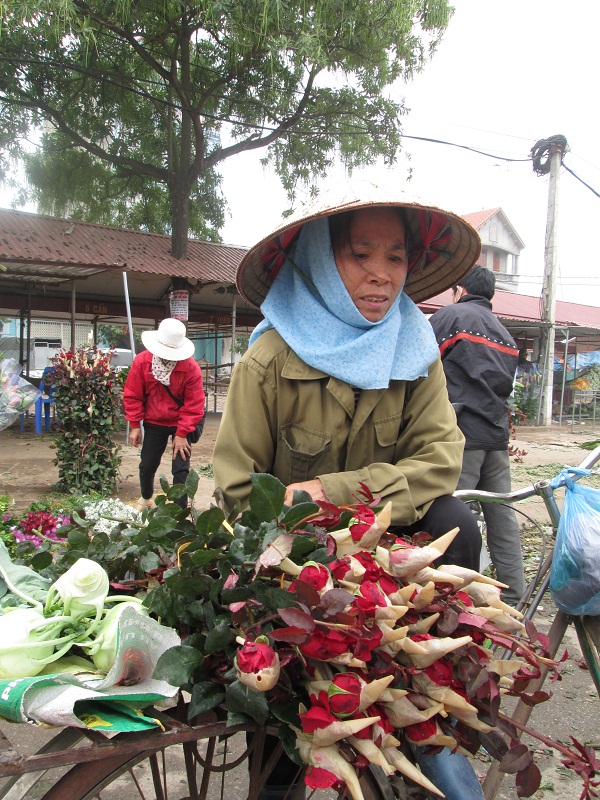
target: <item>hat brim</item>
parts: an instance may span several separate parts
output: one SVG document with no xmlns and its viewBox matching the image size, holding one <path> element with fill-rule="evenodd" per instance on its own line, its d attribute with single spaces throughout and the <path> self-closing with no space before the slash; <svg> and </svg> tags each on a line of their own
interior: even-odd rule
<svg viewBox="0 0 600 800">
<path fill-rule="evenodd" d="M 169 347 L 158 341 L 158 331 L 144 331 L 141 335 L 142 342 L 146 349 L 158 357 L 166 360 L 181 361 L 189 358 L 193 356 L 195 351 L 195 346 L 193 342 L 186 337 L 184 337 L 182 344 L 176 348 Z"/>
<path fill-rule="evenodd" d="M 248 302 L 258 307 L 262 304 L 272 283 L 304 224 L 317 218 L 365 208 L 394 207 L 404 209 L 408 225 L 409 255 L 423 251 L 422 263 L 417 263 L 409 270 L 403 290 L 416 304 L 441 293 L 459 281 L 475 264 L 481 252 L 481 240 L 476 230 L 459 216 L 436 207 L 405 199 L 403 191 L 392 194 L 374 184 L 367 184 L 367 192 L 362 186 L 360 194 L 347 188 L 344 198 L 339 196 L 339 192 L 326 192 L 291 216 L 274 231 L 249 250 L 241 261 L 236 274 L 236 283 L 239 292 Z M 437 250 L 430 248 L 423 238 L 423 224 L 425 220 L 432 221 L 444 234 L 443 244 Z"/>
</svg>

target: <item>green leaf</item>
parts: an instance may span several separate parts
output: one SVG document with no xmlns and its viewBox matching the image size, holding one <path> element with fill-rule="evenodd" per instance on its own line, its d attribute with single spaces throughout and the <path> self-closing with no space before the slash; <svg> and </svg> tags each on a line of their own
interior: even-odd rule
<svg viewBox="0 0 600 800">
<path fill-rule="evenodd" d="M 211 562 L 225 557 L 220 551 L 205 549 L 207 550 L 201 550 L 194 553 L 191 559 L 195 565 L 199 566 L 203 566 Z"/>
<path fill-rule="evenodd" d="M 298 534 L 293 537 L 293 547 L 290 556 L 291 560 L 299 562 L 303 560 L 301 557 L 315 549 L 315 539 L 304 535 Z"/>
<path fill-rule="evenodd" d="M 300 728 L 301 726 L 298 713 L 299 703 L 298 698 L 296 698 L 286 703 L 272 703 L 269 707 L 272 714 L 279 720 L 287 725 L 291 725 Z"/>
<path fill-rule="evenodd" d="M 199 479 L 198 473 L 191 469 L 185 483 L 185 489 L 186 493 L 190 499 L 193 499 L 197 491 Z"/>
<path fill-rule="evenodd" d="M 251 717 L 242 713 L 228 711 L 226 721 L 227 728 L 231 728 L 237 726 L 244 726 L 248 724 L 253 722 Z"/>
<path fill-rule="evenodd" d="M 196 522 L 196 529 L 199 535 L 207 535 L 218 531 L 225 517 L 223 512 L 220 508 L 213 506 L 200 514 Z"/>
<path fill-rule="evenodd" d="M 152 677 L 158 680 L 164 680 L 175 686 L 182 686 L 189 683 L 194 670 L 203 663 L 204 657 L 200 651 L 194 648 L 185 645 L 181 645 L 169 649 L 160 656 Z"/>
<path fill-rule="evenodd" d="M 79 550 L 86 550 L 90 542 L 89 536 L 86 531 L 74 530 L 69 532 L 67 539 L 68 545 L 70 549 Z"/>
<path fill-rule="evenodd" d="M 52 563 L 53 559 L 51 553 L 46 550 L 44 551 L 40 551 L 33 555 L 31 561 L 31 565 L 35 570 L 39 571 L 44 569 Z"/>
<path fill-rule="evenodd" d="M 303 520 L 319 511 L 318 505 L 312 502 L 304 502 L 292 506 L 284 515 L 281 521 L 289 530 L 294 527 Z"/>
<path fill-rule="evenodd" d="M 229 644 L 235 641 L 235 635 L 227 622 L 222 622 L 209 631 L 206 636 L 205 651 L 207 655 L 211 655 L 217 653 L 226 649 Z"/>
<path fill-rule="evenodd" d="M 223 687 L 211 681 L 206 681 L 193 685 L 188 711 L 188 716 L 191 722 L 195 717 L 204 713 L 219 705 L 225 698 L 225 691 Z"/>
<path fill-rule="evenodd" d="M 283 483 L 273 476 L 268 474 L 260 473 L 251 473 L 251 479 L 252 487 L 249 497 L 249 503 L 254 516 L 261 522 L 270 522 L 277 519 L 282 512 L 286 488 Z"/>
<path fill-rule="evenodd" d="M 237 680 L 226 688 L 226 704 L 229 711 L 233 713 L 239 713 L 244 714 L 250 717 L 260 725 L 264 725 L 269 715 L 269 707 L 264 693 L 254 691 Z"/>
</svg>

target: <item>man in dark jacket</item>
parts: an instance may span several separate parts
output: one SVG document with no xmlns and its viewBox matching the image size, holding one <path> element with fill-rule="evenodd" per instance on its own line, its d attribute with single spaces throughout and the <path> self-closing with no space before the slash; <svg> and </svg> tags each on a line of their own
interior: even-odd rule
<svg viewBox="0 0 600 800">
<path fill-rule="evenodd" d="M 453 287 L 454 303 L 435 312 L 430 319 L 439 345 L 450 399 L 457 409 L 458 424 L 466 439 L 462 470 L 457 489 L 475 489 L 493 492 L 507 492 L 511 490 L 510 465 L 508 451 L 509 437 L 508 400 L 513 390 L 515 373 L 518 362 L 518 350 L 509 333 L 493 314 L 491 300 L 495 291 L 495 275 L 487 269 L 476 265 L 462 280 L 460 285 Z M 506 602 L 515 605 L 524 592 L 525 584 L 519 528 L 514 511 L 506 506 L 488 503 L 482 505 L 487 528 L 487 543 L 498 579 L 510 586 L 502 593 Z"/>
</svg>

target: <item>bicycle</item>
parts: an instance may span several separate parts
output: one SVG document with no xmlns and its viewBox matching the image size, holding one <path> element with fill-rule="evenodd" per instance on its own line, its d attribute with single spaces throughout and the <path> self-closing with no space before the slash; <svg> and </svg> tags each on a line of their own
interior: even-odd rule
<svg viewBox="0 0 600 800">
<path fill-rule="evenodd" d="M 98 732 L 71 728 L 63 729 L 34 755 L 22 756 L 0 733 L 0 779 L 7 779 L 0 789 L 0 800 L 129 800 L 135 796 L 145 800 L 215 800 L 230 795 L 256 800 L 270 772 L 284 750 L 280 742 L 271 752 L 265 752 L 265 736 L 276 734 L 276 730 L 249 724 L 230 726 L 211 712 L 188 722 L 188 704 L 181 700 L 172 710 L 151 712 L 162 724 L 163 730 L 137 734 L 128 734 L 108 740 Z M 467 491 L 456 492 L 461 499 L 500 502 L 516 502 L 537 494 L 543 498 L 554 526 L 558 525 L 560 514 L 549 481 L 545 480 L 506 495 Z M 376 767 L 362 773 L 360 780 L 365 800 L 397 800 L 390 783 Z M 600 619 L 585 620 L 578 630 L 581 640 L 589 643 L 586 659 L 600 682 Z M 524 599 L 527 617 L 533 616 L 548 585 L 551 555 L 544 562 Z M 559 611 L 550 630 L 550 654 L 556 654 L 570 619 Z M 500 774 L 493 763 L 483 784 L 487 800 L 492 800 L 502 780 L 493 776 Z M 525 725 L 532 708 L 519 703 L 512 717 Z M 580 464 L 588 469 L 600 459 L 599 447 Z M 545 678 L 544 672 L 531 692 L 541 687 Z M 295 800 L 291 789 L 286 800 Z M 300 773 L 296 783 L 301 784 Z"/>
<path fill-rule="evenodd" d="M 276 735 L 276 729 L 249 724 L 229 725 L 210 712 L 187 724 L 187 703 L 182 701 L 167 713 L 154 711 L 154 716 L 163 724 L 163 731 L 121 735 L 110 741 L 95 731 L 64 728 L 34 755 L 24 757 L 6 746 L 8 740 L 0 735 L 0 777 L 11 776 L 0 789 L 1 800 L 95 800 L 130 800 L 135 797 L 145 800 L 213 800 L 232 796 L 256 800 L 267 778 L 283 751 L 281 742 L 269 752 L 264 751 L 266 735 Z M 394 795 L 376 771 L 366 770 L 359 779 L 365 800 L 393 800 Z M 292 800 L 296 793 L 291 788 L 285 800 Z M 295 786 L 302 784 L 300 768 Z"/>
<path fill-rule="evenodd" d="M 549 657 L 554 658 L 565 636 L 569 623 L 574 625 L 584 658 L 595 686 L 600 695 L 600 617 L 573 617 L 559 610 L 555 616 L 548 634 L 549 643 L 548 647 Z M 556 489 L 565 486 L 564 477 L 554 489 L 549 479 L 540 480 L 527 487 L 515 490 L 509 493 L 494 493 L 475 490 L 457 490 L 455 496 L 468 503 L 498 503 L 513 504 L 537 495 L 542 498 L 550 520 L 554 537 L 557 530 L 561 515 L 555 496 Z M 530 582 L 518 606 L 526 619 L 532 619 L 549 587 L 553 550 L 541 561 L 534 579 Z M 493 762 L 482 785 L 486 800 L 494 800 L 504 777 L 499 770 L 498 763 Z M 534 708 L 521 700 L 517 704 L 510 718 L 525 726 Z M 586 456 L 577 469 L 590 470 L 600 459 L 600 446 Z M 533 693 L 541 689 L 548 673 L 548 668 L 544 668 L 538 680 L 530 684 L 529 691 Z M 580 480 L 582 476 L 574 471 L 571 476 L 574 481 Z"/>
</svg>

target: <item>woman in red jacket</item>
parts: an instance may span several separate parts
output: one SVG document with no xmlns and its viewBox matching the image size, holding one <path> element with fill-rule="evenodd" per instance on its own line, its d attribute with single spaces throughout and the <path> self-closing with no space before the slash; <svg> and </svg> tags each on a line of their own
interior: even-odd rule
<svg viewBox="0 0 600 800">
<path fill-rule="evenodd" d="M 205 411 L 205 398 L 200 367 L 192 357 L 194 353 L 194 343 L 185 336 L 186 329 L 183 323 L 174 318 L 161 321 L 157 331 L 142 332 L 142 341 L 147 350 L 135 357 L 125 383 L 123 396 L 126 417 L 130 425 L 129 444 L 138 447 L 142 442 L 141 422 L 144 432 L 139 471 L 140 475 L 141 496 L 136 505 L 139 511 L 151 506 L 154 489 L 154 478 L 170 437 L 172 440 L 173 457 L 172 466 L 173 483 L 185 484 L 190 468 L 191 443 L 198 440 Z M 175 501 L 184 508 L 187 507 L 187 496 Z"/>
</svg>

